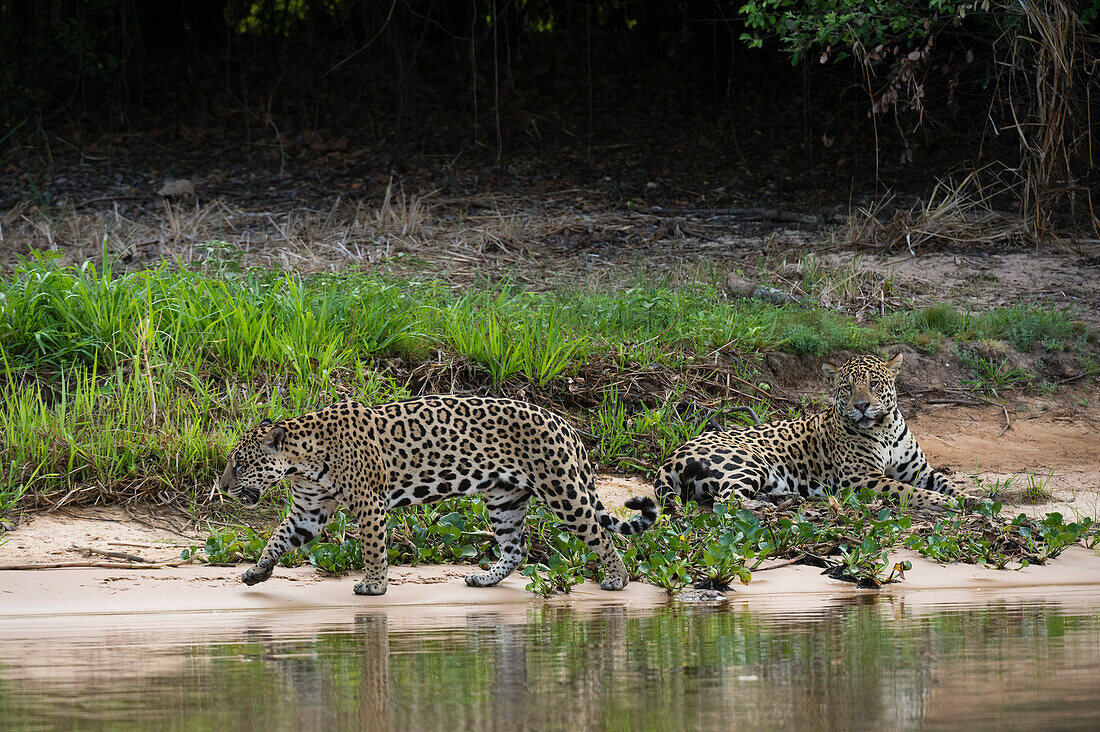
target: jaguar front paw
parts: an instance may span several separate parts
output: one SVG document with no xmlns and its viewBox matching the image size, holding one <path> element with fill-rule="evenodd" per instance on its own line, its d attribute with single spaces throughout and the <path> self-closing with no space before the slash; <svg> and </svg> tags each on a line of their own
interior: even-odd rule
<svg viewBox="0 0 1100 732">
<path fill-rule="evenodd" d="M 382 595 L 386 593 L 388 584 L 385 580 L 379 583 L 370 583 L 365 580 L 357 583 L 354 587 L 355 595 L 372 596 Z"/>
<path fill-rule="evenodd" d="M 478 573 L 466 576 L 465 581 L 468 587 L 488 587 L 498 584 L 499 579 L 494 578 L 490 573 Z"/>
<path fill-rule="evenodd" d="M 244 572 L 241 576 L 241 581 L 248 586 L 252 586 L 261 582 L 268 580 L 272 575 L 273 567 L 257 564 Z"/>
<path fill-rule="evenodd" d="M 617 577 L 607 576 L 601 583 L 601 588 L 608 591 L 617 591 L 623 589 L 627 583 L 627 579 L 622 577 Z"/>
<path fill-rule="evenodd" d="M 984 508 L 987 499 L 980 498 L 975 496 L 967 495 L 960 495 L 957 499 L 965 512 L 969 513 L 976 512 Z"/>
</svg>

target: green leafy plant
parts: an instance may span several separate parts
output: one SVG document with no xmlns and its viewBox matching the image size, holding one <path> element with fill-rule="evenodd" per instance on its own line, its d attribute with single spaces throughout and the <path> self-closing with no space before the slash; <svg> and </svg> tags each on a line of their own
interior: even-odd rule
<svg viewBox="0 0 1100 732">
<path fill-rule="evenodd" d="M 857 495 L 849 492 L 826 501 L 801 504 L 796 511 L 758 513 L 717 504 L 708 512 L 690 501 L 678 515 L 663 513 L 645 534 L 615 538 L 631 579 L 647 581 L 674 593 L 693 583 L 698 587 L 726 591 L 735 580 L 746 584 L 767 559 L 813 556 L 825 561 L 832 575 L 871 587 L 903 579 L 912 564 L 889 561 L 889 549 L 902 545 L 936 561 L 980 563 L 998 569 L 1044 562 L 1077 543 L 1096 546 L 1096 524 L 1088 517 L 1067 523 L 1059 513 L 1034 520 L 1022 514 L 1008 521 L 1000 517 L 1001 504 L 986 500 L 964 509 L 962 500 L 954 503 L 932 525 L 914 523 L 910 515 L 878 502 L 872 494 Z M 447 564 L 492 563 L 494 551 L 485 508 L 479 499 L 464 498 L 394 511 L 389 518 L 389 561 L 394 564 L 427 562 Z M 532 560 L 521 572 L 529 581 L 526 589 L 543 596 L 567 592 L 585 579 L 598 580 L 599 558 L 545 507 L 535 503 L 528 509 L 527 551 Z M 356 527 L 349 514 L 341 509 L 319 537 L 281 559 L 286 567 L 309 562 L 323 572 L 337 574 L 363 567 Z M 212 534 L 204 547 L 185 550 L 184 558 L 197 554 L 214 563 L 254 562 L 262 550 L 268 534 L 243 527 L 222 529 Z"/>
<path fill-rule="evenodd" d="M 872 538 L 867 537 L 860 544 L 851 546 L 842 543 L 839 547 L 841 562 L 838 568 L 844 576 L 861 584 L 876 587 L 880 585 L 880 577 L 889 565 L 886 549 L 881 547 Z"/>
<path fill-rule="evenodd" d="M 257 562 L 270 535 L 271 534 L 261 534 L 248 527 L 223 529 L 210 535 L 202 549 L 207 561 L 214 564 L 234 564 L 242 562 Z M 196 555 L 196 551 L 193 547 L 184 551 L 181 558 L 190 558 Z M 287 566 L 294 562 L 292 557 L 282 563 Z"/>
<path fill-rule="evenodd" d="M 576 565 L 561 556 L 555 555 L 549 558 L 546 564 L 528 564 L 521 570 L 522 574 L 531 580 L 526 586 L 527 590 L 544 597 L 557 593 L 569 593 L 574 586 L 584 581 L 584 577 Z"/>
<path fill-rule="evenodd" d="M 687 562 L 674 551 L 654 552 L 646 559 L 639 562 L 638 569 L 641 575 L 656 585 L 665 589 L 668 594 L 673 594 L 684 588 L 692 579 Z"/>
</svg>

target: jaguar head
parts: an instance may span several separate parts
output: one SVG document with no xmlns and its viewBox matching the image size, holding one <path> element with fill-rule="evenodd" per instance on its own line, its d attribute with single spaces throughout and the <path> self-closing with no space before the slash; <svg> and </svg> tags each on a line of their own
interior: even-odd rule
<svg viewBox="0 0 1100 732">
<path fill-rule="evenodd" d="M 832 380 L 832 396 L 835 412 L 861 429 L 867 429 L 879 424 L 894 411 L 897 403 L 896 380 L 903 357 L 900 353 L 888 361 L 883 361 L 873 356 L 856 356 L 838 367 L 827 363 L 822 366 L 823 372 Z"/>
<path fill-rule="evenodd" d="M 293 470 L 284 453 L 284 447 L 287 433 L 285 428 L 266 419 L 256 427 L 244 434 L 230 453 L 225 470 L 219 481 L 219 489 L 246 504 L 252 505 L 258 502 L 264 490 L 276 483 Z"/>
</svg>

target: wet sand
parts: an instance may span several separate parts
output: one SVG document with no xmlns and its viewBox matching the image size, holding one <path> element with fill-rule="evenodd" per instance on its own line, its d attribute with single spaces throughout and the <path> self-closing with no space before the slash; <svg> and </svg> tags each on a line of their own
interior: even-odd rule
<svg viewBox="0 0 1100 732">
<path fill-rule="evenodd" d="M 508 608 L 523 609 L 545 603 L 581 607 L 587 605 L 619 605 L 629 607 L 658 607 L 671 601 L 662 589 L 636 581 L 620 592 L 606 592 L 590 581 L 574 589 L 572 593 L 543 600 L 525 590 L 527 579 L 516 573 L 494 588 L 469 588 L 463 579 L 474 567 L 430 566 L 391 568 L 388 594 L 378 597 L 357 597 L 352 591 L 356 576 L 324 577 L 310 567 L 279 568 L 270 581 L 248 588 L 237 579 L 243 568 L 194 566 L 144 570 L 87 568 L 0 572 L 0 617 L 6 621 L 47 616 L 144 614 L 286 610 L 350 609 L 356 611 L 407 609 L 426 619 L 432 615 Z M 1057 600 L 1058 596 L 1084 590 L 1100 594 L 1100 554 L 1082 547 L 1071 547 L 1055 560 L 1016 571 L 1003 571 L 967 564 L 941 565 L 904 550 L 891 555 L 893 560 L 909 559 L 914 565 L 902 582 L 892 583 L 879 590 L 860 590 L 852 583 L 831 579 L 812 566 L 787 566 L 755 573 L 747 586 L 739 585 L 725 595 L 728 602 L 809 609 L 829 604 L 832 598 L 850 600 L 853 595 L 889 595 L 920 604 L 979 600 L 984 595 L 1028 597 Z"/>
</svg>

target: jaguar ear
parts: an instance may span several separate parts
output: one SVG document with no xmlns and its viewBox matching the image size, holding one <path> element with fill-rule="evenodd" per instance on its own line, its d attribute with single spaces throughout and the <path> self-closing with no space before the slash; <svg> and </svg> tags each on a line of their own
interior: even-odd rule
<svg viewBox="0 0 1100 732">
<path fill-rule="evenodd" d="M 265 426 L 273 424 L 272 420 L 268 418 L 263 418 L 260 423 L 260 426 Z"/>
<path fill-rule="evenodd" d="M 838 373 L 838 368 L 830 363 L 824 362 L 821 367 L 822 371 L 829 380 L 835 380 Z"/>
<path fill-rule="evenodd" d="M 903 354 L 900 352 L 884 364 L 892 372 L 894 376 L 897 376 L 900 371 L 900 367 L 903 359 Z"/>
<path fill-rule="evenodd" d="M 283 427 L 275 426 L 266 433 L 260 440 L 261 445 L 272 455 L 276 454 L 282 450 L 286 436 L 286 431 Z"/>
</svg>

